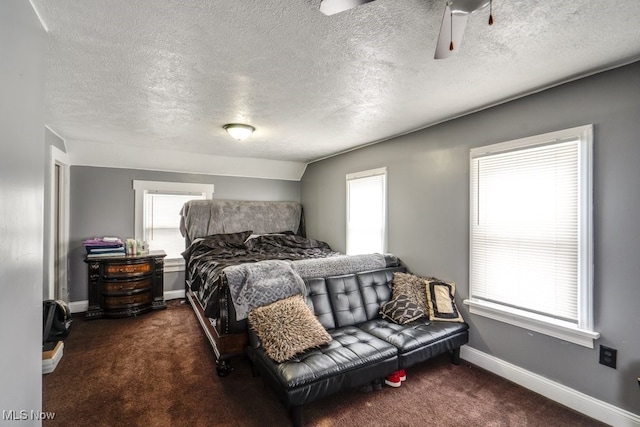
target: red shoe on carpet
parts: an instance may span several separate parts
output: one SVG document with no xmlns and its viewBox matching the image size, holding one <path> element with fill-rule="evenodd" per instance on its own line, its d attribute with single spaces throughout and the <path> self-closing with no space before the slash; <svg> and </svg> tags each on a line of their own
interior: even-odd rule
<svg viewBox="0 0 640 427">
<path fill-rule="evenodd" d="M 400 369 L 402 370 L 397 371 L 397 373 L 399 377 L 402 382 L 406 380 L 406 374 L 404 369 Z"/>
<path fill-rule="evenodd" d="M 402 382 L 398 373 L 398 371 L 391 373 L 390 375 L 385 377 L 385 384 L 392 387 L 400 387 L 402 383 Z"/>
</svg>

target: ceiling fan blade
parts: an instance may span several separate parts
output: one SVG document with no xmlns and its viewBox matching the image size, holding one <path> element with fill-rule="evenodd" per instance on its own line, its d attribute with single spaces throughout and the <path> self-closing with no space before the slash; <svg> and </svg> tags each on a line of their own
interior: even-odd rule
<svg viewBox="0 0 640 427">
<path fill-rule="evenodd" d="M 436 47 L 434 58 L 437 59 L 444 59 L 450 57 L 459 50 L 463 36 L 469 13 L 451 13 L 451 8 L 449 4 L 447 4 L 443 17 Z M 454 49 L 450 50 L 451 42 L 453 45 Z"/>
<path fill-rule="evenodd" d="M 367 3 L 374 1 L 375 0 L 321 0 L 320 7 L 320 11 L 326 15 L 331 15 L 345 11 Z"/>
</svg>

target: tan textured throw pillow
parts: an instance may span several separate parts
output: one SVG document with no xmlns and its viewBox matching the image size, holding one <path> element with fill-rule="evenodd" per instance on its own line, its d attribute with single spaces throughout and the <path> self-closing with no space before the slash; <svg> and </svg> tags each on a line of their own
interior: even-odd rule
<svg viewBox="0 0 640 427">
<path fill-rule="evenodd" d="M 409 273 L 395 272 L 393 274 L 393 288 L 392 295 L 394 299 L 401 295 L 406 295 L 410 301 L 417 305 L 418 308 L 423 311 L 426 316 L 429 310 L 425 289 L 424 279 Z"/>
<path fill-rule="evenodd" d="M 424 280 L 428 303 L 428 307 L 429 319 L 433 321 L 441 321 L 462 322 L 464 321 L 455 304 L 455 283 L 449 283 L 433 278 Z"/>
<path fill-rule="evenodd" d="M 318 321 L 303 299 L 302 295 L 297 295 L 254 309 L 248 314 L 248 320 L 250 325 L 260 339 L 267 355 L 277 362 L 283 362 L 308 349 L 328 343 L 332 340 L 331 336 Z"/>
</svg>

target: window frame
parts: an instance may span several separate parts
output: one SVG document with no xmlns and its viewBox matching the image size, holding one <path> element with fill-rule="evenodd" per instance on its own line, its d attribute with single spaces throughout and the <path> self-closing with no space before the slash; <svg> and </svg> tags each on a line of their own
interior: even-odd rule
<svg viewBox="0 0 640 427">
<path fill-rule="evenodd" d="M 135 194 L 134 211 L 134 234 L 135 238 L 144 239 L 144 202 L 145 196 L 150 191 L 168 194 L 182 195 L 187 194 L 202 194 L 205 199 L 212 199 L 214 191 L 214 184 L 189 183 L 162 181 L 155 181 L 133 180 L 133 189 Z M 185 260 L 181 257 L 179 258 L 165 258 L 164 271 L 168 272 L 185 271 Z"/>
<path fill-rule="evenodd" d="M 363 171 L 346 174 L 346 178 L 345 182 L 346 188 L 346 222 L 345 226 L 346 236 L 346 253 L 350 255 L 350 235 L 349 231 L 350 205 L 350 181 L 367 178 L 375 176 L 383 176 L 383 190 L 382 226 L 382 230 L 381 234 L 382 246 L 381 252 L 384 253 L 387 251 L 388 225 L 387 215 L 388 203 L 388 175 L 387 166 Z"/>
<path fill-rule="evenodd" d="M 594 347 L 593 341 L 599 338 L 600 334 L 594 330 L 593 271 L 593 217 L 592 212 L 593 176 L 593 125 L 586 125 L 471 149 L 469 169 L 470 173 L 469 268 L 469 298 L 463 301 L 469 308 L 470 313 L 486 317 L 590 348 Z M 474 177 L 472 173 L 474 159 L 484 156 L 549 144 L 560 143 L 572 139 L 578 139 L 578 168 L 579 172 L 578 185 L 579 226 L 578 231 L 578 293 L 577 300 L 578 320 L 577 324 L 490 301 L 474 298 L 472 270 L 473 256 L 473 228 L 474 214 L 473 195 Z"/>
</svg>

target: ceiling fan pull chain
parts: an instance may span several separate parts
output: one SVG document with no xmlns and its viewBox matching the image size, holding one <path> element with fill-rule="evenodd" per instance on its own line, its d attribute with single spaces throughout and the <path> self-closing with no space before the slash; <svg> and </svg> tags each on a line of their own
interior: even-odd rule
<svg viewBox="0 0 640 427">
<path fill-rule="evenodd" d="M 454 50 L 453 37 L 453 13 L 451 10 L 450 15 L 450 43 L 449 50 L 452 51 Z"/>
<path fill-rule="evenodd" d="M 489 4 L 490 6 L 490 13 L 488 23 L 490 26 L 493 25 L 494 22 L 492 12 L 492 0 L 490 0 Z"/>
</svg>

